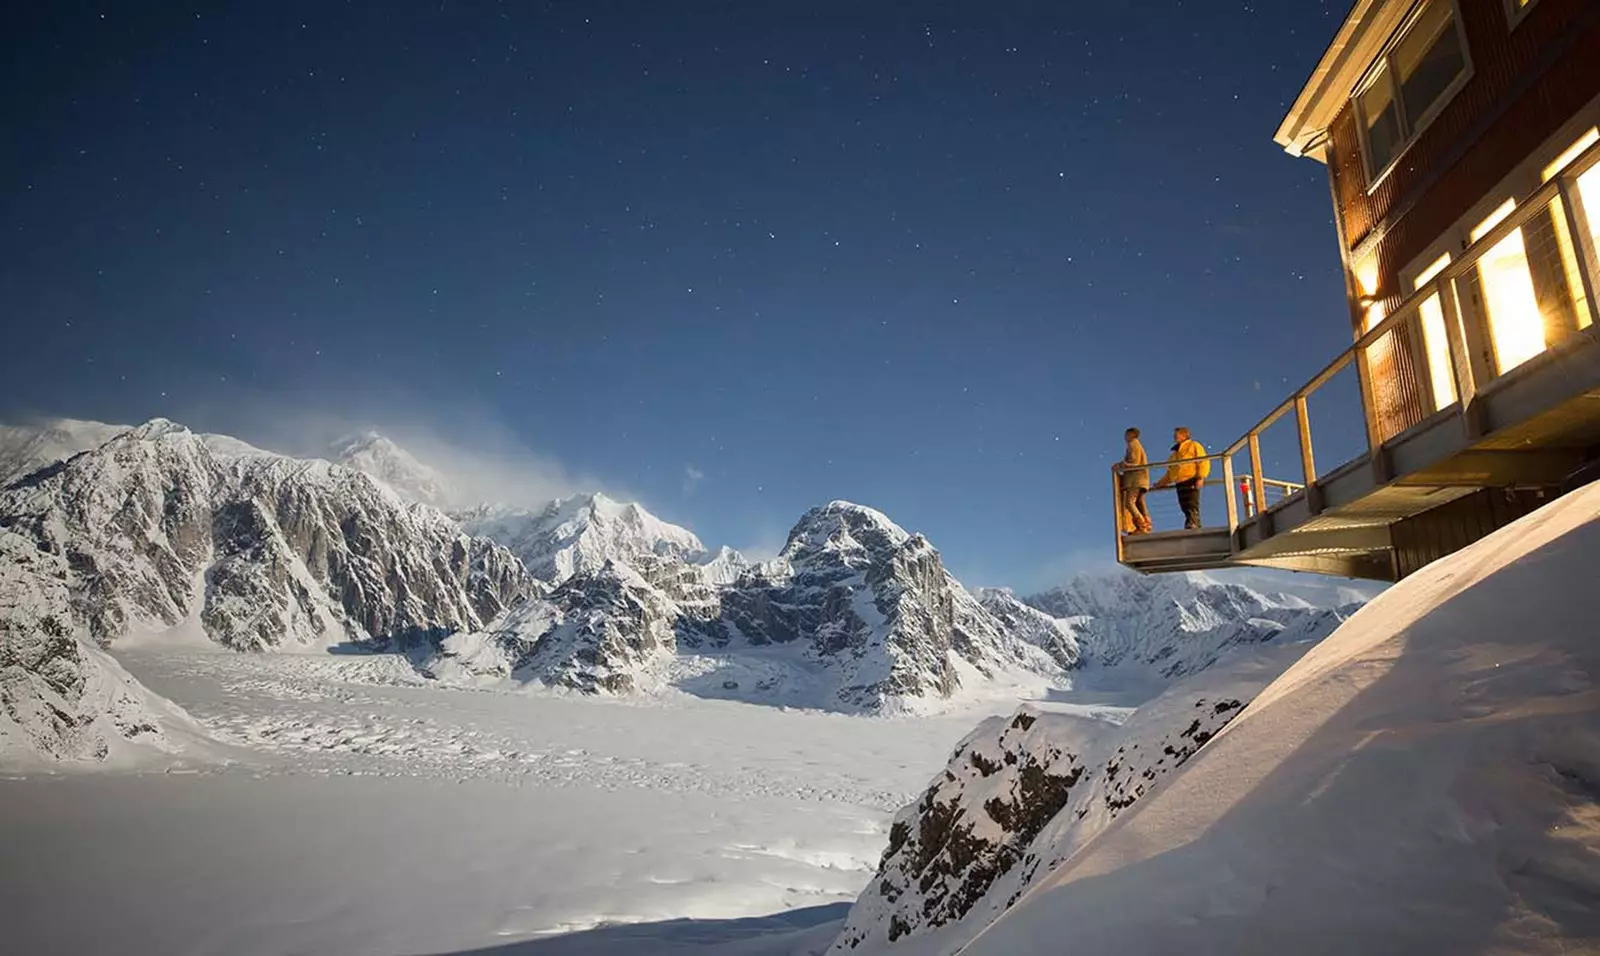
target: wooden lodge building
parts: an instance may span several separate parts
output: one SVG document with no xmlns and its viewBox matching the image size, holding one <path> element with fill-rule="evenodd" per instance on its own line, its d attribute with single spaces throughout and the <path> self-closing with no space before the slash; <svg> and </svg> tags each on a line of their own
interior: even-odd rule
<svg viewBox="0 0 1600 956">
<path fill-rule="evenodd" d="M 1117 536 L 1118 560 L 1142 572 L 1259 565 L 1393 581 L 1484 536 L 1597 474 L 1600 457 L 1600 258 L 1600 0 L 1357 0 L 1280 126 L 1275 139 L 1288 153 L 1321 161 L 1328 167 L 1354 344 L 1215 458 L 1206 490 L 1210 516 L 1227 522 L 1198 530 Z M 1367 450 L 1349 462 L 1319 462 L 1308 416 L 1321 399 L 1335 400 L 1327 384 L 1346 374 L 1357 379 Z M 1298 455 L 1286 474 L 1268 475 L 1261 449 L 1264 436 L 1285 436 Z"/>
</svg>

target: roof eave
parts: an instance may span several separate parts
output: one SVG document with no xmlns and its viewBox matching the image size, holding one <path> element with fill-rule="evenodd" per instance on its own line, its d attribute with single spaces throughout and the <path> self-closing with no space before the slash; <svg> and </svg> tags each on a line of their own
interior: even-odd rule
<svg viewBox="0 0 1600 956">
<path fill-rule="evenodd" d="M 1408 0 L 1355 0 L 1354 5 L 1303 87 L 1275 134 L 1274 140 L 1291 155 L 1326 160 L 1326 131 L 1343 108 L 1353 90 L 1413 4 Z"/>
</svg>

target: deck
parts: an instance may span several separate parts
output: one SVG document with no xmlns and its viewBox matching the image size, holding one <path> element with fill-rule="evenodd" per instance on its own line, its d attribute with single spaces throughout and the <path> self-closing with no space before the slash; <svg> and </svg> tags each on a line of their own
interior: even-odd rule
<svg viewBox="0 0 1600 956">
<path fill-rule="evenodd" d="M 1117 536 L 1117 560 L 1144 573 L 1255 565 L 1392 581 L 1475 537 L 1457 529 L 1473 509 L 1509 520 L 1556 494 L 1600 452 L 1600 327 L 1594 323 L 1600 281 L 1594 239 L 1576 187 L 1579 177 L 1594 168 L 1585 185 L 1600 177 L 1600 148 L 1595 146 L 1366 332 L 1353 346 L 1225 450 L 1213 455 L 1207 509 L 1214 517 L 1219 492 L 1227 522 L 1194 530 Z M 1362 408 L 1348 410 L 1366 421 L 1367 451 L 1326 472 L 1317 470 L 1309 406 L 1338 375 L 1356 375 Z M 1486 255 L 1501 269 L 1513 246 L 1530 275 L 1526 311 L 1494 285 L 1501 275 L 1484 271 Z M 1292 425 L 1285 458 L 1297 457 L 1294 482 L 1269 478 L 1263 444 Z M 1506 358 L 1509 324 L 1533 322 L 1545 341 L 1534 354 Z M 1113 467 L 1113 486 L 1120 482 L 1121 465 Z M 1429 527 L 1422 517 L 1431 514 L 1440 527 Z M 1167 462 L 1151 463 L 1153 478 Z"/>
</svg>

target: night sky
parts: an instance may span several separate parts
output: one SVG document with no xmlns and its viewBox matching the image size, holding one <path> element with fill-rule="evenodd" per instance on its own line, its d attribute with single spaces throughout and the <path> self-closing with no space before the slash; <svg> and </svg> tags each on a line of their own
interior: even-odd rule
<svg viewBox="0 0 1600 956">
<path fill-rule="evenodd" d="M 0 311 L 8 352 L 0 416 L 44 413 L 131 423 L 159 415 L 283 448 L 334 422 L 527 450 L 562 480 L 630 495 L 714 543 L 773 550 L 804 509 L 838 496 L 873 505 L 931 538 L 966 583 L 1035 586 L 1110 548 L 1109 472 L 1126 424 L 1145 427 L 1154 459 L 1178 422 L 1212 446 L 1225 445 L 1350 342 L 1325 167 L 1281 153 L 1271 134 L 1345 14 L 1345 2 L 811 2 L 449 3 L 17 4 L 0 30 L 6 136 L 0 150 Z"/>
</svg>

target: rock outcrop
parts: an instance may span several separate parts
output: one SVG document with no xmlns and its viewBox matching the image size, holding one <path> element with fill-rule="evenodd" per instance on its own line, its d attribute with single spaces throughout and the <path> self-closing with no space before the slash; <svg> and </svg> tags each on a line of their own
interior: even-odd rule
<svg viewBox="0 0 1600 956">
<path fill-rule="evenodd" d="M 879 870 L 853 908 L 830 952 L 875 949 L 910 936 L 938 936 L 942 951 L 952 951 L 1013 904 L 1045 874 L 1154 790 L 1241 712 L 1249 700 L 1312 645 L 1244 649 L 1215 668 L 1177 684 L 1133 713 L 1124 724 L 1024 707 L 1009 718 L 990 718 L 958 746 L 947 766 L 920 797 L 896 816 Z"/>
<path fill-rule="evenodd" d="M 0 529 L 0 766 L 23 767 L 38 763 L 101 762 L 125 752 L 177 753 L 188 737 L 200 735 L 192 721 L 179 708 L 147 691 L 101 650 L 81 638 L 74 622 L 64 560 L 38 550 L 29 539 Z"/>
</svg>

